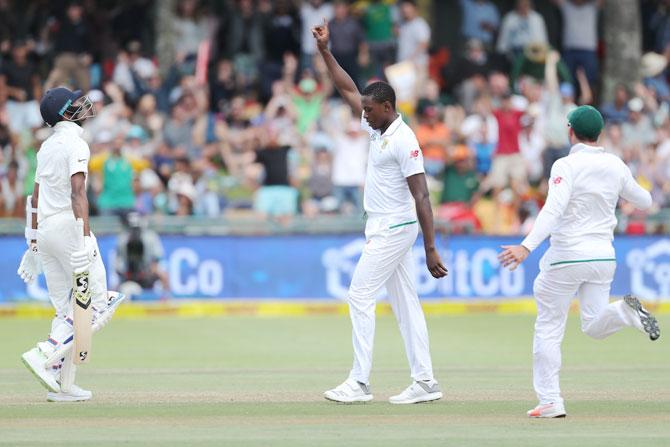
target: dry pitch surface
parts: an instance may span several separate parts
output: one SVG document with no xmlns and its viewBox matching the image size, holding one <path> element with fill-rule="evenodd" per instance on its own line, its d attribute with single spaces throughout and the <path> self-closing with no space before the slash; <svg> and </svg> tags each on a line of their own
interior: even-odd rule
<svg viewBox="0 0 670 447">
<path fill-rule="evenodd" d="M 322 392 L 344 380 L 351 362 L 350 327 L 347 317 L 254 318 L 242 317 L 195 319 L 160 318 L 115 321 L 95 338 L 92 363 L 80 369 L 78 383 L 94 392 L 94 401 L 81 404 L 52 404 L 45 402 L 45 392 L 19 362 L 20 354 L 48 331 L 47 320 L 0 320 L 0 335 L 3 341 L 0 368 L 0 445 L 110 445 L 334 446 L 609 446 L 670 446 L 670 316 L 659 319 L 666 331 L 660 341 L 652 343 L 631 329 L 603 341 L 592 340 L 579 332 L 579 319 L 571 316 L 565 342 L 562 384 L 569 414 L 565 420 L 527 420 L 524 412 L 535 403 L 530 383 L 532 317 L 483 314 L 429 318 L 435 372 L 446 393 L 439 403 L 394 407 L 385 400 L 409 384 L 405 357 L 395 322 L 391 316 L 378 317 L 373 378 L 374 403 L 362 405 L 339 405 L 323 401 Z"/>
</svg>

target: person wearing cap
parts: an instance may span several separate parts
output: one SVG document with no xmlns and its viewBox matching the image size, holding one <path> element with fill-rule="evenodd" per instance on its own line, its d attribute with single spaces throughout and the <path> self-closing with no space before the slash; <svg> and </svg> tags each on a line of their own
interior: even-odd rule
<svg viewBox="0 0 670 447">
<path fill-rule="evenodd" d="M 72 364 L 72 302 L 70 296 L 73 272 L 88 271 L 94 321 L 107 321 L 116 307 L 109 303 L 120 302 L 123 298 L 107 291 L 106 276 L 96 239 L 89 227 L 89 207 L 86 191 L 90 153 L 88 145 L 83 138 L 81 124 L 95 113 L 91 101 L 79 91 L 73 91 L 60 87 L 46 91 L 40 103 L 40 110 L 43 120 L 55 131 L 42 144 L 37 154 L 37 165 L 34 188 L 27 211 L 26 239 L 29 246 L 21 261 L 18 272 L 26 284 L 34 281 L 42 269 L 45 275 L 49 297 L 56 311 L 48 340 L 38 343 L 36 347 L 23 354 L 23 362 L 49 392 L 46 399 L 59 402 L 90 400 L 92 393 L 74 385 L 75 368 Z M 54 363 L 47 363 L 47 359 L 62 349 L 69 349 L 63 361 L 59 355 Z M 77 218 L 83 220 L 83 229 L 75 223 Z"/>
<path fill-rule="evenodd" d="M 510 75 L 510 79 L 513 86 L 516 86 L 520 80 L 527 76 L 541 82 L 545 81 L 549 55 L 554 52 L 547 44 L 540 42 L 532 42 L 524 48 L 523 53 L 518 55 L 514 61 Z M 573 79 L 566 64 L 560 58 L 551 66 L 562 83 L 568 82 L 572 83 Z"/>
<path fill-rule="evenodd" d="M 652 196 L 636 182 L 626 164 L 619 158 L 596 144 L 605 124 L 601 114 L 592 106 L 579 106 L 568 115 L 569 135 L 572 146 L 569 155 L 555 162 L 552 168 L 547 199 L 530 232 L 520 245 L 504 246 L 499 258 L 502 265 L 513 270 L 550 235 L 550 246 L 540 261 L 540 272 L 534 283 L 533 290 L 538 309 L 533 346 L 533 384 L 540 403 L 527 413 L 530 418 L 566 417 L 566 412 L 559 385 L 559 372 L 561 364 L 561 344 L 572 299 L 577 295 L 580 301 L 581 327 L 584 333 L 596 339 L 603 339 L 627 327 L 632 327 L 648 335 L 651 340 L 657 340 L 661 333 L 656 319 L 643 307 L 638 298 L 628 294 L 624 299 L 610 303 L 610 289 L 616 266 L 615 252 L 612 243 L 614 229 L 617 223 L 615 212 L 620 197 L 639 209 L 646 210 L 652 206 Z"/>
</svg>

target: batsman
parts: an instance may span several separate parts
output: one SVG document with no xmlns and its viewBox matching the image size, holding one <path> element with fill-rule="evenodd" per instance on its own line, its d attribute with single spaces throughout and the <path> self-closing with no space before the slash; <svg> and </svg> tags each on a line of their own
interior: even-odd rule
<svg viewBox="0 0 670 447">
<path fill-rule="evenodd" d="M 49 338 L 22 355 L 22 361 L 48 391 L 47 400 L 57 402 L 90 400 L 92 393 L 74 384 L 76 364 L 88 362 L 91 352 L 91 333 L 101 328 L 108 322 L 124 296 L 114 292 L 107 293 L 106 275 L 95 237 L 89 228 L 89 210 L 86 188 L 90 150 L 82 135 L 81 123 L 96 114 L 91 100 L 79 92 L 60 87 L 47 91 L 40 103 L 40 112 L 45 123 L 55 131 L 38 150 L 34 191 L 26 206 L 27 223 L 25 233 L 28 248 L 22 258 L 17 274 L 27 283 L 33 282 L 43 270 L 45 276 L 50 300 L 56 312 L 52 322 Z"/>
</svg>

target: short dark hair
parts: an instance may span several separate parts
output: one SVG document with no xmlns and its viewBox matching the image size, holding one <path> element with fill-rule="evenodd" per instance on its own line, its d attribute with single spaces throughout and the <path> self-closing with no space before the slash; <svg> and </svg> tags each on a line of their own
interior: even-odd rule
<svg viewBox="0 0 670 447">
<path fill-rule="evenodd" d="M 575 133 L 573 128 L 574 136 L 580 141 L 591 142 L 589 143 L 597 142 L 599 137 L 600 136 L 596 136 L 595 138 L 592 136 L 588 136 L 582 135 L 576 132 Z"/>
<path fill-rule="evenodd" d="M 391 85 L 385 82 L 381 81 L 377 81 L 370 84 L 365 87 L 362 93 L 363 96 L 370 96 L 372 99 L 374 101 L 381 104 L 388 101 L 395 110 L 396 103 L 396 97 L 395 92 Z"/>
</svg>

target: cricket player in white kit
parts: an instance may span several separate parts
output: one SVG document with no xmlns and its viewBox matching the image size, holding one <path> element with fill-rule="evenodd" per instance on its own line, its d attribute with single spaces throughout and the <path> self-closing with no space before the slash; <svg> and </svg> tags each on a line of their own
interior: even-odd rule
<svg viewBox="0 0 670 447">
<path fill-rule="evenodd" d="M 40 104 L 40 110 L 45 123 L 54 129 L 54 133 L 43 143 L 38 152 L 34 192 L 27 206 L 26 240 L 29 246 L 20 263 L 18 273 L 27 283 L 33 281 L 43 269 L 45 275 L 49 297 L 56 311 L 48 340 L 38 343 L 36 347 L 23 354 L 22 360 L 28 368 L 49 391 L 47 398 L 51 401 L 79 401 L 91 399 L 92 393 L 75 385 L 70 386 L 68 390 L 60 390 L 66 371 L 74 381 L 74 366 L 71 359 L 73 340 L 72 305 L 71 294 L 73 271 L 88 270 L 93 311 L 93 329 L 98 330 L 107 323 L 124 296 L 107 290 L 105 269 L 100 256 L 96 240 L 89 228 L 88 203 L 86 195 L 86 182 L 90 152 L 87 144 L 82 137 L 81 123 L 95 113 L 92 102 L 78 91 L 73 92 L 65 88 L 55 88 L 46 92 Z M 77 234 L 75 219 L 82 219 L 84 224 L 84 247 L 78 245 L 82 235 Z"/>
<path fill-rule="evenodd" d="M 575 295 L 579 296 L 582 331 L 593 338 L 602 339 L 628 326 L 647 333 L 651 340 L 659 339 L 660 332 L 656 319 L 643 307 L 638 299 L 630 295 L 621 300 L 610 303 L 610 288 L 616 266 L 615 252 L 612 243 L 616 223 L 615 210 L 620 197 L 641 209 L 648 209 L 652 204 L 651 195 L 636 183 L 629 168 L 616 156 L 596 145 L 604 124 L 602 117 L 596 109 L 590 106 L 580 106 L 568 115 L 570 140 L 574 144 L 569 155 L 555 162 L 552 168 L 547 200 L 528 236 L 517 246 L 505 246 L 499 257 L 503 265 L 514 269 L 550 235 L 550 247 L 540 261 L 540 272 L 534 283 L 534 293 L 538 308 L 533 347 L 533 381 L 540 404 L 528 412 L 528 417 L 565 417 L 566 413 L 559 386 L 559 372 L 561 364 L 561 345 L 571 302 Z"/>
<path fill-rule="evenodd" d="M 427 268 L 436 279 L 447 274 L 434 245 L 433 218 L 425 179 L 422 153 L 414 134 L 395 110 L 395 94 L 391 86 L 383 82 L 371 83 L 361 94 L 350 77 L 339 65 L 328 49 L 329 33 L 325 23 L 313 29 L 317 45 L 337 89 L 358 116 L 362 116 L 362 127 L 371 135 L 364 195 L 364 204 L 368 218 L 366 226 L 366 245 L 353 275 L 348 298 L 353 331 L 354 364 L 348 379 L 337 387 L 324 393 L 326 399 L 342 403 L 365 402 L 373 399 L 369 386 L 375 326 L 376 297 L 382 288 L 386 287 L 390 303 L 398 321 L 411 371 L 412 383 L 403 392 L 390 398 L 390 402 L 396 404 L 410 404 L 440 399 L 442 394 L 433 374 L 426 323 L 414 283 L 412 248 L 418 234 L 417 219 L 423 231 Z"/>
</svg>

